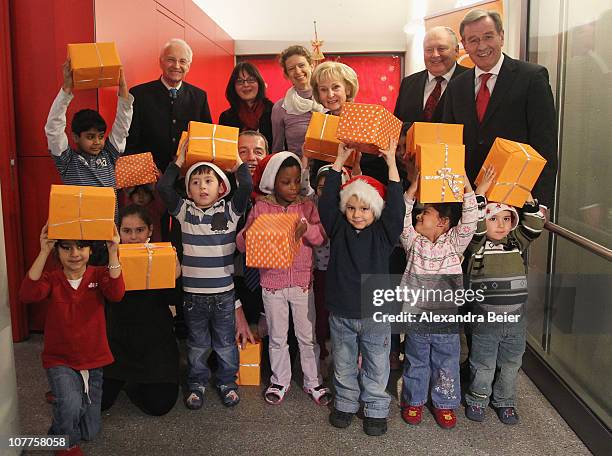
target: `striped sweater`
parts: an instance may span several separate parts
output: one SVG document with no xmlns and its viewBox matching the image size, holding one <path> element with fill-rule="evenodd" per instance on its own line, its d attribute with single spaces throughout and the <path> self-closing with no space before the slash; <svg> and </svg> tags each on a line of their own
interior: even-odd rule
<svg viewBox="0 0 612 456">
<path fill-rule="evenodd" d="M 474 302 L 476 312 L 517 312 L 527 301 L 528 289 L 527 284 L 526 267 L 522 256 L 532 241 L 541 234 L 545 221 L 544 215 L 537 204 L 526 204 L 520 212 L 519 225 L 500 241 L 489 240 L 486 236 L 486 223 L 483 213 L 479 218 L 476 232 L 467 249 L 470 254 L 467 264 L 467 273 L 471 288 L 475 290 L 482 290 L 485 300 L 481 303 Z"/>
<path fill-rule="evenodd" d="M 66 111 L 74 96 L 60 89 L 51 107 L 45 127 L 45 131 L 49 150 L 64 184 L 69 185 L 116 187 L 115 168 L 116 162 L 125 147 L 133 111 L 132 107 L 133 98 L 130 94 L 128 99 L 118 97 L 116 117 L 111 132 L 106 140 L 103 148 L 98 155 L 93 155 L 72 149 L 69 144 L 65 131 L 66 127 Z"/>
<path fill-rule="evenodd" d="M 182 273 L 184 291 L 199 294 L 216 294 L 234 289 L 233 281 L 236 228 L 241 215 L 245 212 L 252 189 L 252 180 L 246 164 L 242 164 L 237 170 L 236 175 L 239 186 L 229 202 L 221 198 L 209 208 L 203 209 L 196 206 L 194 202 L 180 197 L 174 189 L 174 183 L 179 176 L 179 167 L 171 163 L 157 185 L 160 196 L 168 208 L 171 215 L 175 216 L 181 225 L 183 250 Z"/>
</svg>

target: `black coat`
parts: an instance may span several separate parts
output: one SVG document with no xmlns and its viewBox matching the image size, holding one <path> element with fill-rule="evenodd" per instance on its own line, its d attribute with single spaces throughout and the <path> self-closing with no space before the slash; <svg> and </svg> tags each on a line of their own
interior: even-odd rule
<svg viewBox="0 0 612 456">
<path fill-rule="evenodd" d="M 206 92 L 184 81 L 174 101 L 170 98 L 168 90 L 159 79 L 133 87 L 130 91 L 134 97 L 134 112 L 127 140 L 126 153 L 132 153 L 151 152 L 159 169 L 163 171 L 175 156 L 181 132 L 187 130 L 189 121 L 212 123 Z"/>
<path fill-rule="evenodd" d="M 273 139 L 272 132 L 271 116 L 272 108 L 274 104 L 266 98 L 264 101 L 264 109 L 259 121 L 258 131 L 264 135 L 268 142 L 269 148 L 271 148 Z M 243 126 L 238 115 L 238 112 L 231 108 L 221 113 L 219 120 L 219 125 L 230 126 L 238 128 L 242 131 L 244 130 Z"/>
<path fill-rule="evenodd" d="M 405 123 L 421 122 L 425 122 L 423 106 L 425 101 L 423 97 L 428 75 L 428 71 L 425 70 L 409 75 L 402 80 L 394 111 L 394 115 Z M 441 122 L 443 111 L 444 100 L 446 89 L 442 94 L 434 112 L 431 121 L 437 123 Z M 467 68 L 457 64 L 450 80 L 469 69 Z"/>
<path fill-rule="evenodd" d="M 477 119 L 475 99 L 475 69 L 468 70 L 451 81 L 446 89 L 443 122 L 464 124 L 464 142 L 466 149 L 465 165 L 468 178 L 473 182 L 477 175 L 496 137 L 499 137 L 531 145 L 536 151 L 546 159 L 547 163 L 532 193 L 535 198 L 550 208 L 553 201 L 555 180 L 557 168 L 557 141 L 556 116 L 552 91 L 549 82 L 548 71 L 542 66 L 513 59 L 506 54 L 481 125 Z"/>
</svg>

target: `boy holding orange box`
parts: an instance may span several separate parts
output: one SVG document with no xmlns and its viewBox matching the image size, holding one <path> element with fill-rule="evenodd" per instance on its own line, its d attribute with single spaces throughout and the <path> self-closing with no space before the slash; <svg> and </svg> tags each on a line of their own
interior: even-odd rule
<svg viewBox="0 0 612 456">
<path fill-rule="evenodd" d="M 49 150 L 64 184 L 73 185 L 116 187 L 115 163 L 124 150 L 132 117 L 133 97 L 129 94 L 123 71 L 120 71 L 117 111 L 112 129 L 106 141 L 105 137 L 107 127 L 105 121 L 97 111 L 89 109 L 80 110 L 73 117 L 71 126 L 72 136 L 77 148 L 73 149 L 69 144 L 65 131 L 66 125 L 66 111 L 73 98 L 73 78 L 69 59 L 63 64 L 63 84 L 50 109 L 45 128 Z"/>
<path fill-rule="evenodd" d="M 228 178 L 218 166 L 209 162 L 197 162 L 188 169 L 185 177 L 188 199 L 182 198 L 176 191 L 174 186 L 184 162 L 189 143 L 189 139 L 181 145 L 176 161 L 170 164 L 157 184 L 157 189 L 170 214 L 178 220 L 181 226 L 183 250 L 182 268 L 184 296 L 183 309 L 188 332 L 188 367 L 186 407 L 194 411 L 203 407 L 205 389 L 208 385 L 211 373 L 206 361 L 212 348 L 217 355 L 219 366 L 216 373 L 217 389 L 224 405 L 229 407 L 237 405 L 240 399 L 236 382 L 236 373 L 239 367 L 238 350 L 235 340 L 236 323 L 233 275 L 236 229 L 240 217 L 246 210 L 252 188 L 252 180 L 247 166 L 238 155 L 235 169 L 238 187 L 230 201 L 224 199 L 230 194 L 230 184 Z"/>
</svg>

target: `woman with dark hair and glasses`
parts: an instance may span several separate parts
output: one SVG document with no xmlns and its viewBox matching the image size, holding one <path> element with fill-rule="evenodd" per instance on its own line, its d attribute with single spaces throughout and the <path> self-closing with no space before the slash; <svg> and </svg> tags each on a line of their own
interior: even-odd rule
<svg viewBox="0 0 612 456">
<path fill-rule="evenodd" d="M 230 77 L 226 90 L 226 98 L 231 107 L 221 114 L 219 120 L 220 125 L 237 127 L 242 131 L 249 130 L 258 131 L 264 135 L 270 145 L 272 142 L 272 136 L 271 115 L 273 104 L 265 95 L 265 83 L 258 69 L 252 64 L 248 62 L 241 62 L 236 65 Z"/>
</svg>

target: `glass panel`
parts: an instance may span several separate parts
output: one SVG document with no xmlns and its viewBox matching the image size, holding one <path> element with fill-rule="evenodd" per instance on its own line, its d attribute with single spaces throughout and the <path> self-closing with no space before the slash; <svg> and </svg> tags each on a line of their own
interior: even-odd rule
<svg viewBox="0 0 612 456">
<path fill-rule="evenodd" d="M 612 41 L 612 0 L 583 0 L 579 2 L 568 1 L 568 13 L 563 120 L 562 127 L 562 147 L 558 223 L 571 230 L 607 247 L 612 247 L 612 178 L 612 161 L 609 154 L 612 149 Z"/>
<path fill-rule="evenodd" d="M 545 359 L 579 396 L 599 417 L 608 427 L 612 427 L 612 390 L 610 386 L 610 378 L 612 371 L 612 300 L 610 296 L 612 277 L 612 263 L 605 260 L 563 239 L 559 239 L 557 243 L 555 286 L 551 299 L 552 315 L 549 355 L 545 355 Z"/>
<path fill-rule="evenodd" d="M 560 21 L 561 13 L 561 0 L 531 0 L 530 5 L 529 30 L 528 51 L 528 60 L 546 67 L 549 73 L 550 84 L 553 90 L 553 94 L 556 100 L 556 90 L 558 77 L 557 70 L 559 50 Z"/>
</svg>

